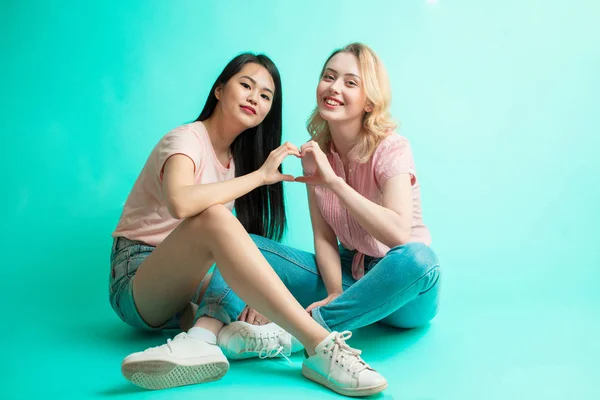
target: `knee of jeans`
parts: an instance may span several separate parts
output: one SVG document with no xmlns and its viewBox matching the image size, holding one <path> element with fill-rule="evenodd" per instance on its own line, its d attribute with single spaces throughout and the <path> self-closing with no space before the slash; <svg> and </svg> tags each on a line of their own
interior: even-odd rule
<svg viewBox="0 0 600 400">
<path fill-rule="evenodd" d="M 395 247 L 389 251 L 388 255 L 392 260 L 393 270 L 398 274 L 404 276 L 408 274 L 416 278 L 425 276 L 435 270 L 439 265 L 437 258 L 431 248 L 425 244 L 418 242 L 410 242 L 404 245 Z"/>
</svg>

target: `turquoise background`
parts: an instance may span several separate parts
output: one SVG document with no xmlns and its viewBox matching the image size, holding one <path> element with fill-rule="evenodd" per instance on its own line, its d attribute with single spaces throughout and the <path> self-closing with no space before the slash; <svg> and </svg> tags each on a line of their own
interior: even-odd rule
<svg viewBox="0 0 600 400">
<path fill-rule="evenodd" d="M 362 348 L 366 359 L 387 377 L 391 385 L 380 398 L 415 399 L 600 399 L 596 383 L 600 372 L 599 247 L 600 163 L 596 157 L 600 142 L 600 5 L 594 0 L 519 1 L 441 0 L 352 2 L 348 1 L 101 1 L 21 1 L 4 1 L 0 13 L 0 73 L 3 195 L 0 199 L 2 228 L 2 352 L 0 398 L 87 398 L 166 399 L 203 398 L 294 399 L 338 397 L 300 377 L 300 356 L 293 357 L 291 367 L 281 360 L 236 362 L 223 380 L 214 383 L 159 392 L 140 391 L 120 376 L 120 361 L 128 354 L 162 342 L 172 333 L 140 334 L 125 326 L 110 309 L 107 297 L 110 237 L 126 197 L 151 148 L 168 130 L 197 116 L 218 73 L 233 56 L 247 50 L 267 53 L 279 66 L 284 83 L 284 138 L 299 145 L 308 139 L 303 125 L 313 106 L 318 73 L 329 52 L 354 40 L 372 45 L 388 67 L 393 89 L 393 113 L 412 144 L 422 187 L 424 215 L 444 268 L 444 295 L 441 313 L 428 328 L 403 333 L 377 326 L 358 330 L 349 344 Z M 290 229 L 285 241 L 300 248 L 312 250 L 311 232 L 303 185 L 286 184 Z M 283 164 L 287 172 L 299 174 L 300 164 L 292 159 Z"/>
</svg>

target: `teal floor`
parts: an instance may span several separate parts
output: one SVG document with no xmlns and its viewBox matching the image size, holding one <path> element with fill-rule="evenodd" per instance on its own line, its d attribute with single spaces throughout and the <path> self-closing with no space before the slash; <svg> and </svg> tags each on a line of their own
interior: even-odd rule
<svg viewBox="0 0 600 400">
<path fill-rule="evenodd" d="M 465 269 L 445 270 L 442 311 L 427 328 L 401 331 L 381 326 L 371 326 L 356 331 L 349 344 L 363 350 L 365 359 L 387 377 L 390 386 L 379 398 L 427 400 L 492 399 L 600 399 L 597 379 L 600 375 L 600 326 L 597 295 L 572 297 L 573 288 L 564 287 L 562 299 L 546 296 L 537 288 L 520 279 L 474 284 L 476 278 L 464 275 Z M 3 328 L 4 360 L 0 398 L 11 399 L 67 398 L 80 399 L 185 399 L 214 398 L 282 399 L 333 398 L 338 396 L 301 377 L 301 355 L 292 356 L 291 365 L 284 360 L 249 360 L 232 363 L 229 373 L 219 382 L 155 392 L 138 389 L 120 376 L 120 361 L 129 353 L 162 343 L 174 332 L 142 333 L 129 328 L 117 318 L 108 304 L 106 291 L 107 265 L 103 239 L 94 245 L 45 252 L 21 246 L 22 255 L 29 254 L 24 265 L 30 267 L 54 259 L 47 267 L 29 275 L 25 269 L 14 270 L 13 283 L 5 288 L 20 307 L 6 318 L 11 323 Z M 86 275 L 77 272 L 82 266 L 87 270 Z M 69 257 L 79 260 L 80 264 L 69 261 Z M 502 290 L 508 290 L 506 296 L 499 296 Z M 32 298 L 26 293 L 38 293 Z"/>
</svg>

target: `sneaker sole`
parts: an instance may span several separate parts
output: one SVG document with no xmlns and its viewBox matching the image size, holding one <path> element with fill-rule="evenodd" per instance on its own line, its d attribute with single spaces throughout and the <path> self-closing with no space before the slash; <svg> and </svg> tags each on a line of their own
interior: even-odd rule
<svg viewBox="0 0 600 400">
<path fill-rule="evenodd" d="M 155 390 L 202 383 L 214 381 L 223 377 L 228 370 L 229 366 L 228 362 L 215 362 L 198 365 L 187 366 L 159 360 L 152 360 L 150 361 L 140 361 L 128 363 L 122 366 L 122 372 L 123 376 L 134 384 L 143 388 Z"/>
<path fill-rule="evenodd" d="M 227 349 L 225 349 L 221 348 L 226 358 L 230 360 L 244 360 L 254 358 L 258 358 L 258 353 L 252 352 L 254 353 L 239 353 L 227 352 Z"/>
<path fill-rule="evenodd" d="M 372 395 L 380 392 L 386 389 L 388 385 L 387 382 L 381 385 L 363 388 L 343 388 L 336 385 L 319 374 L 318 373 L 303 365 L 302 368 L 302 373 L 304 377 L 317 383 L 322 385 L 339 394 L 350 397 L 360 397 Z"/>
<path fill-rule="evenodd" d="M 245 360 L 253 358 L 259 358 L 259 354 L 255 352 L 239 353 L 228 352 L 228 349 L 224 348 L 221 348 L 225 356 L 229 360 L 234 360 L 236 361 L 241 360 Z M 275 357 L 267 357 L 263 359 L 279 359 L 284 357 L 284 355 L 279 355 Z M 292 351 L 291 354 L 285 356 L 290 356 L 296 352 Z M 304 348 L 300 349 L 303 350 Z"/>
</svg>

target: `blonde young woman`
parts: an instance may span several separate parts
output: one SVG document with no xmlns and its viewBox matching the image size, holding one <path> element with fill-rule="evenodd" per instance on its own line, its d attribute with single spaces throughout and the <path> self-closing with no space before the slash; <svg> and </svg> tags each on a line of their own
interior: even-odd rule
<svg viewBox="0 0 600 400">
<path fill-rule="evenodd" d="M 325 62 L 316 91 L 317 105 L 308 122 L 308 130 L 313 139 L 300 148 L 305 175 L 295 180 L 307 184 L 314 239 L 315 254 L 298 250 L 263 237 L 252 235 L 254 242 L 290 291 L 320 325 L 330 331 L 354 329 L 378 322 L 397 328 L 415 328 L 426 324 L 437 314 L 440 279 L 440 270 L 437 257 L 429 246 L 431 239 L 422 217 L 420 183 L 416 171 L 409 141 L 395 132 L 395 126 L 389 115 L 391 96 L 386 70 L 375 52 L 363 44 L 355 43 L 334 52 Z M 265 317 L 231 294 L 223 298 L 226 286 L 217 270 L 208 288 L 206 299 L 225 299 L 220 305 L 230 318 L 241 320 L 230 326 L 255 332 L 265 328 L 250 325 L 264 322 Z M 227 353 L 236 353 L 237 357 L 256 355 L 253 351 L 254 341 L 247 341 L 246 346 L 225 349 Z"/>
</svg>

